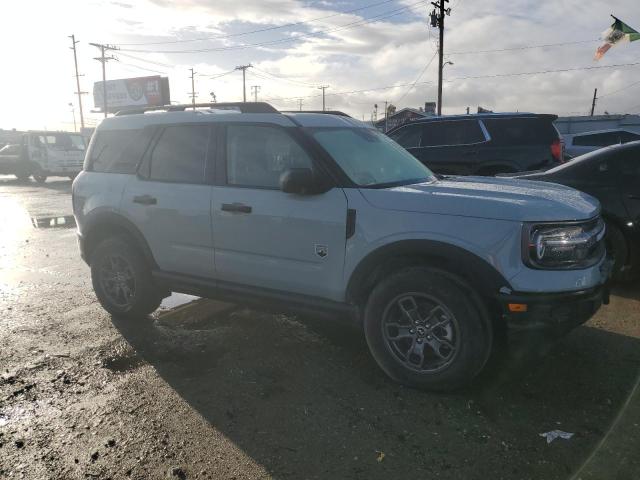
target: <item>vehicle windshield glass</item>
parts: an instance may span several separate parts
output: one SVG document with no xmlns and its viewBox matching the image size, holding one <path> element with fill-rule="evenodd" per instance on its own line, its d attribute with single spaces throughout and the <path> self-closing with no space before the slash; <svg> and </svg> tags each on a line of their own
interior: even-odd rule
<svg viewBox="0 0 640 480">
<path fill-rule="evenodd" d="M 428 182 L 434 181 L 436 177 L 432 172 L 398 144 L 382 133 L 376 130 L 365 128 L 342 127 L 330 128 L 309 128 L 310 133 L 331 156 L 353 182 L 362 187 L 379 188 L 389 186 Z"/>
</svg>

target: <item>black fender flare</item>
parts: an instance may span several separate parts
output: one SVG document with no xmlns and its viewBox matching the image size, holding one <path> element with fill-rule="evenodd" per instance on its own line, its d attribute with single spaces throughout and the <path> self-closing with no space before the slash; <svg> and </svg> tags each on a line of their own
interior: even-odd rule
<svg viewBox="0 0 640 480">
<path fill-rule="evenodd" d="M 360 262 L 351 275 L 347 285 L 347 300 L 359 304 L 363 303 L 377 282 L 387 274 L 400 268 L 414 265 L 418 263 L 443 269 L 459 276 L 477 290 L 480 295 L 486 298 L 494 299 L 502 287 L 511 288 L 510 284 L 501 273 L 485 260 L 473 253 L 463 248 L 445 242 L 423 239 L 425 240 L 402 240 L 381 247 L 371 252 Z"/>
<path fill-rule="evenodd" d="M 122 215 L 112 210 L 97 210 L 84 217 L 82 227 L 80 233 L 80 241 L 83 242 L 82 249 L 85 261 L 90 264 L 92 251 L 101 239 L 110 236 L 123 234 L 129 237 L 144 256 L 147 261 L 152 268 L 157 268 L 157 264 L 154 258 L 151 250 L 143 234 L 134 223 Z"/>
</svg>

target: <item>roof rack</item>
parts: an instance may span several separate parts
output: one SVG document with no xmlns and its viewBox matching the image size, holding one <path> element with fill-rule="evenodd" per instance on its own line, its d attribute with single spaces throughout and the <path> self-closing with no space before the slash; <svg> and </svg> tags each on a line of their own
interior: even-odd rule
<svg viewBox="0 0 640 480">
<path fill-rule="evenodd" d="M 287 110 L 285 111 L 281 111 L 281 113 L 306 113 L 323 114 L 327 114 L 347 117 L 351 118 L 351 116 L 341 111 L 333 110 Z"/>
<path fill-rule="evenodd" d="M 116 116 L 140 114 L 150 111 L 165 111 L 169 112 L 182 111 L 192 108 L 206 108 L 222 110 L 237 110 L 241 113 L 281 113 L 271 105 L 265 102 L 226 102 L 224 103 L 202 103 L 190 104 L 170 105 L 146 107 L 122 110 L 115 113 Z"/>
</svg>

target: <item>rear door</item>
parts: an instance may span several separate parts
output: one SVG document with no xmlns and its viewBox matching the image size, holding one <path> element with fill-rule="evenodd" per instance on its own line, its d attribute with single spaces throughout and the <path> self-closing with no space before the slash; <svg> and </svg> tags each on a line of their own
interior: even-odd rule
<svg viewBox="0 0 640 480">
<path fill-rule="evenodd" d="M 619 191 L 623 202 L 629 215 L 636 223 L 640 221 L 640 148 L 633 148 L 624 151 L 616 161 L 620 174 L 616 176 L 619 183 Z"/>
<path fill-rule="evenodd" d="M 233 123 L 227 126 L 223 135 L 223 148 L 219 151 L 212 207 L 216 273 L 220 286 L 247 286 L 340 300 L 346 238 L 347 199 L 341 188 L 334 188 L 322 194 L 312 195 L 298 195 L 285 193 L 280 190 L 279 181 L 281 173 L 287 168 L 320 168 L 314 156 L 305 146 L 304 140 L 296 130 L 273 125 Z"/>
<path fill-rule="evenodd" d="M 209 159 L 209 152 L 215 151 L 215 128 L 206 124 L 181 124 L 159 127 L 151 146 L 146 153 L 137 176 L 133 177 L 126 186 L 121 205 L 122 210 L 142 232 L 148 243 L 159 267 L 163 271 L 202 277 L 214 277 L 213 245 L 210 210 L 212 189 L 209 180 L 213 178 L 212 164 Z"/>
</svg>

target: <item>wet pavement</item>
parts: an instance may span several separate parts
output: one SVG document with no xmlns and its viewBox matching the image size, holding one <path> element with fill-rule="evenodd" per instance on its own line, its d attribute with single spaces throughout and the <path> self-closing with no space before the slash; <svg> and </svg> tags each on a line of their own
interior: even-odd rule
<svg viewBox="0 0 640 480">
<path fill-rule="evenodd" d="M 497 356 L 485 376 L 467 391 L 435 395 L 403 388 L 388 380 L 376 367 L 357 328 L 333 322 L 256 312 L 244 307 L 177 294 L 167 299 L 155 315 L 131 323 L 109 317 L 95 301 L 87 266 L 79 259 L 71 213 L 70 182 L 53 179 L 41 186 L 0 177 L 0 479 L 127 479 L 200 478 L 223 479 L 322 479 L 431 478 L 454 479 L 566 479 L 578 472 L 581 479 L 636 479 L 639 473 L 640 397 L 631 395 L 640 370 L 640 283 L 615 286 L 611 301 L 590 322 L 544 352 L 534 352 L 524 362 L 517 351 Z M 559 439 L 550 444 L 538 434 L 556 429 L 574 433 L 570 440 Z"/>
</svg>

